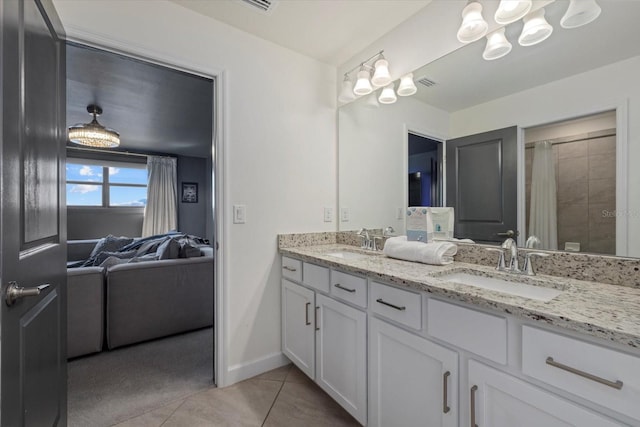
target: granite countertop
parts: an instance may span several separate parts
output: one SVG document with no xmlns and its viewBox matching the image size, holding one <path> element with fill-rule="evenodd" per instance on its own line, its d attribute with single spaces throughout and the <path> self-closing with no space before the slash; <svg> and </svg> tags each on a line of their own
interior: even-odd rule
<svg viewBox="0 0 640 427">
<path fill-rule="evenodd" d="M 280 248 L 280 253 L 324 266 L 338 268 L 344 271 L 362 275 L 399 286 L 429 293 L 433 295 L 486 308 L 492 310 L 590 335 L 630 347 L 636 352 L 640 351 L 640 289 L 537 274 L 534 279 L 496 271 L 493 267 L 455 262 L 446 266 L 437 266 L 392 259 L 379 252 L 363 251 L 353 246 L 341 244 L 322 244 L 305 246 Z M 500 275 L 501 279 L 522 281 L 535 280 L 547 283 L 551 287 L 564 290 L 561 294 L 548 302 L 544 302 L 442 280 L 438 276 L 459 270 L 473 270 L 476 274 L 491 276 Z M 339 251 L 367 253 L 371 256 L 354 259 L 340 259 L 326 254 Z"/>
</svg>

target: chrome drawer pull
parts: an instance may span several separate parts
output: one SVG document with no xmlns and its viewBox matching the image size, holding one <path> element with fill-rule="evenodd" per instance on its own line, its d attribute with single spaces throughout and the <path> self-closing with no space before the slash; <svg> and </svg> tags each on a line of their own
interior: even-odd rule
<svg viewBox="0 0 640 427">
<path fill-rule="evenodd" d="M 352 293 L 356 292 L 356 290 L 354 289 L 347 288 L 342 286 L 342 285 L 338 283 L 334 285 L 334 286 L 345 291 Z"/>
<path fill-rule="evenodd" d="M 288 271 L 292 272 L 296 272 L 297 270 L 298 269 L 288 266 L 283 266 L 282 268 Z"/>
<path fill-rule="evenodd" d="M 318 324 L 318 311 L 320 307 L 318 306 L 315 307 L 314 319 L 315 325 L 315 329 L 316 331 L 320 330 L 320 328 Z"/>
<path fill-rule="evenodd" d="M 470 392 L 470 420 L 471 418 L 470 426 L 473 427 L 478 427 L 476 423 L 476 416 L 475 411 L 476 413 L 475 404 L 475 395 L 478 388 L 478 387 L 479 386 L 475 385 L 471 387 Z"/>
<path fill-rule="evenodd" d="M 619 380 L 613 382 L 577 369 L 563 364 L 555 361 L 552 357 L 547 357 L 546 362 L 549 365 L 591 380 L 613 388 L 619 390 L 623 388 L 623 382 Z"/>
<path fill-rule="evenodd" d="M 406 310 L 406 307 L 404 306 L 398 306 L 394 304 L 390 303 L 387 302 L 380 298 L 375 301 L 377 302 L 384 305 L 391 307 L 397 310 L 402 311 Z"/>
<path fill-rule="evenodd" d="M 450 408 L 448 405 L 448 379 L 450 375 L 450 371 L 446 371 L 443 376 L 443 413 L 447 414 L 450 410 Z"/>
<path fill-rule="evenodd" d="M 311 303 L 309 302 L 308 301 L 305 305 L 305 325 L 311 325 L 311 323 L 309 320 L 309 307 Z"/>
</svg>

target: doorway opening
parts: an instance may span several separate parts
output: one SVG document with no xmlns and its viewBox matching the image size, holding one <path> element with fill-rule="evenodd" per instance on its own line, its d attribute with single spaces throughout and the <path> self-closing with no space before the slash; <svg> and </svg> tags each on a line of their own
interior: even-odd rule
<svg viewBox="0 0 640 427">
<path fill-rule="evenodd" d="M 441 141 L 435 140 L 409 131 L 408 136 L 408 206 L 424 206 L 431 207 L 442 206 L 443 200 L 443 185 L 442 181 L 443 173 L 443 145 Z"/>
<path fill-rule="evenodd" d="M 616 255 L 616 195 L 617 189 L 616 158 L 617 154 L 616 111 L 612 110 L 578 118 L 525 129 L 525 207 L 527 237 L 540 248 Z"/>
<path fill-rule="evenodd" d="M 182 69 L 165 66 L 143 59 L 70 42 L 67 52 L 67 125 L 85 122 L 84 111 L 88 103 L 99 103 L 105 112 L 100 122 L 121 132 L 121 144 L 118 149 L 105 152 L 68 147 L 74 158 L 87 160 L 87 167 L 78 171 L 78 175 L 87 179 L 80 189 L 85 190 L 98 185 L 86 174 L 98 161 L 108 171 L 100 189 L 110 192 L 109 181 L 121 165 L 109 163 L 117 155 L 117 161 L 138 163 L 146 156 L 174 157 L 177 162 L 177 180 L 178 231 L 208 240 L 214 254 L 217 240 L 216 227 L 218 205 L 216 189 L 219 184 L 215 146 L 216 124 L 216 78 Z M 164 336 L 153 336 L 109 350 L 105 344 L 97 353 L 76 355 L 69 363 L 69 418 L 71 423 L 96 425 L 121 421 L 175 399 L 183 394 L 215 384 L 217 349 L 215 331 L 217 276 L 218 256 L 211 264 L 211 314 L 209 326 L 197 325 L 168 333 Z M 144 209 L 136 205 L 107 206 L 76 206 L 67 208 L 70 240 L 98 239 L 108 234 L 141 237 L 134 230 L 139 230 Z M 104 330 L 106 336 L 114 323 L 108 305 L 109 291 L 104 281 Z M 158 310 L 157 293 L 138 313 L 130 313 L 132 324 L 144 318 L 146 310 Z M 194 312 L 193 307 L 181 307 L 173 305 L 165 312 Z M 195 197 L 183 198 L 180 190 L 186 186 L 195 191 Z M 94 392 L 99 383 L 101 388 L 100 393 Z M 105 414 L 104 408 L 114 404 Z"/>
</svg>

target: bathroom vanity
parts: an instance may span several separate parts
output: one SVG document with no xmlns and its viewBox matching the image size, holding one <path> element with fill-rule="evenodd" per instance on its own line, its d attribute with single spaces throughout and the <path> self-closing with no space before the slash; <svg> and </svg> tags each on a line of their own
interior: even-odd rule
<svg viewBox="0 0 640 427">
<path fill-rule="evenodd" d="M 489 266 L 456 262 L 447 266 L 432 266 L 391 259 L 377 252 L 363 250 L 328 238 L 321 240 L 280 235 L 279 245 L 282 258 L 282 352 L 362 424 L 372 426 L 471 426 L 486 427 L 539 426 L 601 426 L 640 425 L 640 288 L 541 275 L 531 278 L 500 272 Z M 519 287 L 545 288 L 541 295 L 520 291 Z M 491 288 L 497 282 L 505 289 Z"/>
</svg>

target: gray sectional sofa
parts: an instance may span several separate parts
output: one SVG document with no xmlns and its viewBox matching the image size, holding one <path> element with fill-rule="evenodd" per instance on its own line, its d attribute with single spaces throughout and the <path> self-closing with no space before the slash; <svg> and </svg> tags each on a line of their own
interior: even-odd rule
<svg viewBox="0 0 640 427">
<path fill-rule="evenodd" d="M 109 349 L 204 327 L 211 326 L 213 322 L 213 249 L 209 246 L 200 246 L 200 257 L 168 259 L 117 264 L 106 267 L 89 267 L 69 268 L 67 292 L 68 317 L 67 332 L 68 358 L 101 351 L 104 345 Z M 68 241 L 68 261 L 75 261 L 88 258 L 98 240 Z"/>
</svg>

